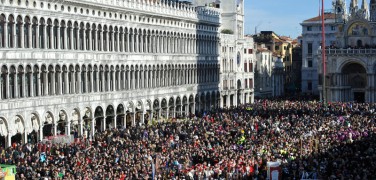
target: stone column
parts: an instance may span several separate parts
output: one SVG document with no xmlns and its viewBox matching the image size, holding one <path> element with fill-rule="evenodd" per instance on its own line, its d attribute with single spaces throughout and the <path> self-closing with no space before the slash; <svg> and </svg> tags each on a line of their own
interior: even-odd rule
<svg viewBox="0 0 376 180">
<path fill-rule="evenodd" d="M 115 48 L 114 44 L 115 46 L 114 40 L 115 42 L 114 35 L 114 31 L 110 32 L 109 31 L 111 38 L 111 42 L 110 47 L 111 45 L 111 51 L 114 52 L 115 50 Z"/>
<path fill-rule="evenodd" d="M 116 48 L 114 49 L 116 52 L 120 52 L 120 45 L 119 47 L 120 43 L 120 34 L 117 30 L 116 37 Z"/>
<path fill-rule="evenodd" d="M 156 53 L 162 53 L 161 50 L 161 45 L 162 47 L 161 42 L 161 36 L 157 36 L 156 39 L 156 46 L 157 50 L 156 48 Z"/>
<path fill-rule="evenodd" d="M 42 73 L 44 80 L 43 95 L 44 96 L 48 95 L 48 73 L 46 71 L 42 72 L 43 74 Z"/>
<path fill-rule="evenodd" d="M 93 29 L 93 30 L 94 31 L 89 33 L 92 35 L 93 32 L 93 34 L 93 36 L 91 41 L 93 44 L 94 49 L 91 50 L 98 51 L 98 41 L 99 43 L 97 36 L 97 29 Z"/>
<path fill-rule="evenodd" d="M 12 36 L 12 41 L 9 43 L 11 43 L 10 47 L 16 48 L 16 47 L 17 41 L 16 43 L 17 40 L 16 35 L 16 31 L 15 33 L 16 29 L 16 23 L 14 22 L 12 22 L 11 27 L 12 25 L 11 38 Z"/>
<path fill-rule="evenodd" d="M 6 148 L 11 147 L 11 136 L 9 132 L 6 137 Z"/>
<path fill-rule="evenodd" d="M 105 33 L 106 41 L 105 47 L 106 45 L 106 51 L 110 51 L 110 34 L 109 33 L 111 32 L 107 31 Z"/>
<path fill-rule="evenodd" d="M 115 123 L 113 125 L 115 130 L 116 128 L 117 130 L 117 121 L 118 115 L 115 115 L 113 123 Z"/>
<path fill-rule="evenodd" d="M 126 32 L 128 33 L 124 33 L 124 37 L 126 37 L 125 47 L 125 51 L 128 52 L 130 52 L 130 46 L 129 48 L 130 44 L 130 38 L 129 40 L 130 36 L 130 35 L 128 31 Z"/>
<path fill-rule="evenodd" d="M 59 95 L 63 94 L 62 93 L 61 86 L 62 82 L 61 71 L 55 71 L 56 74 L 55 74 L 53 78 L 54 80 L 56 75 L 57 77 L 57 83 L 56 81 L 57 86 L 55 87 L 57 87 L 55 91 L 56 93 L 54 94 Z"/>
<path fill-rule="evenodd" d="M 73 42 L 74 41 L 73 34 L 73 28 L 71 28 L 73 27 L 69 28 L 69 33 L 70 39 L 69 37 L 70 41 L 69 43 L 70 45 L 70 49 L 74 49 Z"/>
<path fill-rule="evenodd" d="M 134 52 L 137 53 L 139 52 L 139 34 L 136 32 L 134 32 L 134 40 L 133 38 L 134 41 L 132 42 L 136 43 L 134 45 Z"/>
<path fill-rule="evenodd" d="M 57 32 L 56 39 L 57 49 L 64 49 L 60 47 L 60 35 L 61 31 L 60 33 L 60 28 L 61 27 L 57 26 Z"/>
<path fill-rule="evenodd" d="M 4 35 L 4 48 L 7 48 L 11 46 L 8 44 L 8 23 L 5 19 L 4 26 L 4 31 L 3 29 Z"/>
<path fill-rule="evenodd" d="M 22 97 L 26 97 L 26 81 L 25 83 L 26 77 L 26 73 L 27 72 L 23 71 L 21 76 L 21 80 L 22 92 Z"/>
<path fill-rule="evenodd" d="M 144 45 L 143 47 L 144 43 L 143 40 L 144 42 L 144 37 L 143 39 L 144 35 L 145 34 L 141 33 L 138 38 L 139 40 L 139 52 L 142 53 L 144 52 Z"/>
<path fill-rule="evenodd" d="M 110 69 L 107 74 L 106 72 L 107 81 L 107 85 L 106 83 L 108 91 L 111 91 L 112 87 L 111 80 L 112 76 L 112 72 Z"/>
<path fill-rule="evenodd" d="M 125 78 L 127 83 L 126 85 L 126 89 L 129 90 L 130 90 L 130 70 L 126 70 L 127 77 Z"/>
<path fill-rule="evenodd" d="M 113 85 L 113 91 L 116 91 L 117 90 L 116 86 L 120 87 L 118 85 L 120 84 L 118 80 L 118 82 L 116 82 L 116 76 L 117 78 L 116 73 L 116 68 L 115 71 L 112 72 L 112 76 L 113 82 L 112 87 Z"/>
<path fill-rule="evenodd" d="M 100 48 L 100 51 L 104 51 L 103 47 L 104 48 L 103 32 L 104 31 L 98 31 L 99 33 L 99 41 L 98 39 L 99 47 L 97 48 Z"/>
<path fill-rule="evenodd" d="M 122 44 L 121 48 L 119 45 L 119 51 L 124 52 L 125 50 L 125 43 L 124 45 L 125 41 L 124 38 L 125 40 L 125 33 L 123 32 L 119 32 L 119 44 L 121 41 L 121 46 Z"/>
<path fill-rule="evenodd" d="M 115 76 L 117 79 L 117 83 L 116 84 L 117 88 L 114 89 L 114 91 L 121 90 L 121 69 L 117 70 L 115 70 Z M 116 82 L 116 79 L 113 80 Z"/>
<path fill-rule="evenodd" d="M 139 80 L 140 78 L 139 83 L 139 87 L 140 89 L 144 88 L 144 81 L 145 83 L 144 76 L 144 71 L 139 71 Z"/>
<path fill-rule="evenodd" d="M 86 38 L 85 27 L 82 27 L 82 30 L 80 27 L 79 30 L 80 31 L 82 32 L 82 42 L 79 43 L 82 43 L 82 50 L 85 51 L 86 49 Z M 78 33 L 78 37 L 79 35 L 80 36 L 80 33 Z M 80 39 L 80 37 L 79 36 L 78 40 Z"/>
<path fill-rule="evenodd" d="M 55 49 L 54 46 L 54 35 L 53 31 L 54 27 L 55 26 L 51 25 L 49 31 L 50 32 L 46 32 L 50 34 L 49 40 L 47 41 L 49 41 L 50 49 Z"/>
<path fill-rule="evenodd" d="M 49 95 L 53 95 L 57 94 L 55 88 L 55 73 L 57 72 L 53 71 L 51 72 L 52 74 L 51 80 L 50 84 L 51 82 L 50 88 L 51 86 L 51 94 Z M 48 82 L 48 77 L 47 80 Z"/>
<path fill-rule="evenodd" d="M 62 79 L 63 78 L 63 81 L 61 81 L 61 84 L 64 84 L 64 93 L 62 91 L 61 94 L 69 94 L 67 93 L 69 92 L 68 89 L 69 85 L 68 84 L 68 75 L 67 71 L 62 71 L 61 77 L 58 78 Z M 62 77 L 64 76 L 64 78 Z M 63 90 L 62 88 L 61 90 Z"/>
<path fill-rule="evenodd" d="M 39 41 L 40 43 L 39 34 L 39 26 L 37 23 L 35 26 L 35 48 L 39 48 Z M 32 34 L 30 37 L 31 39 L 30 48 L 33 48 L 32 39 Z M 33 25 L 31 25 L 31 28 L 33 28 Z"/>
<path fill-rule="evenodd" d="M 66 130 L 65 135 L 70 136 L 71 132 L 71 121 L 69 120 L 67 120 L 67 123 L 65 128 Z"/>
<path fill-rule="evenodd" d="M 133 126 L 137 125 L 135 123 L 135 114 L 137 113 L 133 112 L 131 118 L 132 116 L 132 126 Z"/>
<path fill-rule="evenodd" d="M 224 101 L 224 96 L 221 95 L 220 98 L 220 108 L 223 108 L 224 106 L 223 99 Z"/>
<path fill-rule="evenodd" d="M 106 130 L 106 120 L 107 122 L 106 117 L 104 117 L 102 122 L 101 125 L 101 130 L 104 131 Z"/>
<path fill-rule="evenodd" d="M 92 78 L 94 78 L 93 75 L 93 70 L 88 70 L 89 74 L 90 82 L 91 83 L 87 85 L 90 87 L 90 92 L 88 89 L 89 94 L 91 92 L 94 92 L 94 81 L 97 81 Z"/>
<path fill-rule="evenodd" d="M 68 29 L 65 25 L 65 27 L 63 27 L 63 46 L 65 46 L 61 49 L 68 49 L 67 45 L 68 35 L 68 31 L 67 33 Z"/>
<path fill-rule="evenodd" d="M 19 27 L 20 39 L 19 43 L 20 41 L 20 46 L 18 47 L 23 48 L 24 48 L 24 41 L 28 41 L 24 39 L 24 27 L 22 23 L 19 23 L 18 25 Z"/>
<path fill-rule="evenodd" d="M 82 89 L 83 89 L 81 84 L 82 76 L 81 78 L 82 74 L 81 71 L 75 71 L 75 73 L 77 76 L 77 80 L 76 85 L 77 87 L 76 92 L 77 94 L 81 94 L 83 92 Z M 87 83 L 87 81 L 83 82 L 86 83 Z"/>
<path fill-rule="evenodd" d="M 226 98 L 226 107 L 230 107 L 230 96 L 232 95 L 227 95 Z"/>
</svg>

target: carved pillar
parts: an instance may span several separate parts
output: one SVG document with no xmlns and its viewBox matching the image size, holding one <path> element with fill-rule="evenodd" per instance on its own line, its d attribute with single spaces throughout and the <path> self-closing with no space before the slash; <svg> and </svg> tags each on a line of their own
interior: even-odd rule
<svg viewBox="0 0 376 180">
<path fill-rule="evenodd" d="M 4 31 L 3 29 L 4 33 L 4 48 L 7 48 L 11 46 L 8 44 L 8 23 L 5 19 L 4 26 Z"/>
<path fill-rule="evenodd" d="M 56 47 L 58 47 L 55 49 L 62 49 L 60 46 L 60 27 L 59 26 L 55 27 L 57 28 L 56 43 Z"/>
<path fill-rule="evenodd" d="M 24 37 L 24 27 L 22 23 L 19 23 L 18 26 L 19 26 L 19 30 L 20 36 L 19 35 L 20 39 L 19 42 L 20 42 L 19 46 L 20 48 L 24 48 L 24 41 L 28 41 L 29 40 L 25 40 Z"/>
</svg>

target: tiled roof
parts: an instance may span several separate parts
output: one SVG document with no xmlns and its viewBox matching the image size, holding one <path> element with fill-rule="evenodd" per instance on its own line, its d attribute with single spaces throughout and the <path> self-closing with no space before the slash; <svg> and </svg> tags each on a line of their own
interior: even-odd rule
<svg viewBox="0 0 376 180">
<path fill-rule="evenodd" d="M 260 52 L 269 52 L 271 51 L 266 48 L 258 48 L 257 51 Z"/>
<path fill-rule="evenodd" d="M 305 20 L 302 22 L 312 22 L 319 21 L 321 20 L 321 16 L 316 16 L 316 17 Z M 328 13 L 324 14 L 325 21 L 327 19 L 335 19 L 335 14 L 333 13 Z"/>
</svg>

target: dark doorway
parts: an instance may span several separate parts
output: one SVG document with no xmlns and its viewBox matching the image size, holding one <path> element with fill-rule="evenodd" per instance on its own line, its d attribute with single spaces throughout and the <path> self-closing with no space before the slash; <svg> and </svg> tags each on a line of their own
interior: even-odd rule
<svg viewBox="0 0 376 180">
<path fill-rule="evenodd" d="M 363 92 L 354 92 L 354 101 L 358 103 L 364 103 L 365 101 L 365 93 Z"/>
<path fill-rule="evenodd" d="M 363 45 L 362 41 L 361 40 L 357 40 L 357 45 L 358 47 L 362 47 Z"/>
</svg>

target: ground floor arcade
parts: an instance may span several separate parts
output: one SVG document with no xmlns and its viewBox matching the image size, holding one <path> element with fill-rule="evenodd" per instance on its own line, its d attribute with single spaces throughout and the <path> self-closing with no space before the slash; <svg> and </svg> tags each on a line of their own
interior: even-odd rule
<svg viewBox="0 0 376 180">
<path fill-rule="evenodd" d="M 204 93 L 194 94 L 170 95 L 163 97 L 159 97 L 141 98 L 137 100 L 119 101 L 121 100 L 111 101 L 80 103 L 55 105 L 51 106 L 40 106 L 36 108 L 26 109 L 17 113 L 13 112 L 7 113 L 3 110 L 0 115 L 0 146 L 7 147 L 15 143 L 34 143 L 43 140 L 59 137 L 68 137 L 72 139 L 76 137 L 83 137 L 92 138 L 95 133 L 115 128 L 127 128 L 131 126 L 139 126 L 159 121 L 170 120 L 174 118 L 184 118 L 192 114 L 202 113 L 204 111 L 219 107 L 220 103 L 220 94 L 216 91 L 209 91 Z"/>
</svg>

